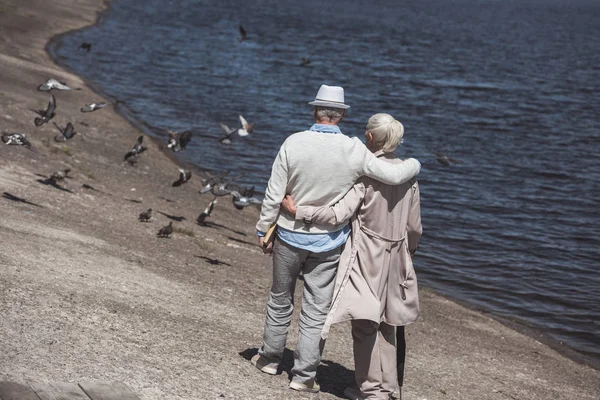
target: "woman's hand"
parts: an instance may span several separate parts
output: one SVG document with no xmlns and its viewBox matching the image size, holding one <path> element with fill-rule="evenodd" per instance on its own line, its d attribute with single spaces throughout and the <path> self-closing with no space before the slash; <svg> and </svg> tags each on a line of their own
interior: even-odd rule
<svg viewBox="0 0 600 400">
<path fill-rule="evenodd" d="M 291 196 L 290 195 L 286 195 L 283 200 L 281 204 L 282 207 L 286 212 L 295 217 L 296 213 L 296 207 L 294 202 Z"/>
</svg>

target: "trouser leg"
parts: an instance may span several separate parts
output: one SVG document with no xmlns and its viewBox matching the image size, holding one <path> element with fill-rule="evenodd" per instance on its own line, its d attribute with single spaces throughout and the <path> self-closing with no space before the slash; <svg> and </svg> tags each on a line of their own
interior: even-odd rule
<svg viewBox="0 0 600 400">
<path fill-rule="evenodd" d="M 373 321 L 365 320 L 352 320 L 352 331 L 354 348 L 355 376 L 357 386 L 364 398 L 371 399 L 387 399 L 395 387 L 396 371 L 394 327 L 384 323 L 379 325 Z"/>
<path fill-rule="evenodd" d="M 310 253 L 305 260 L 302 270 L 304 281 L 304 285 L 302 301 L 302 307 L 299 319 L 299 336 L 294 357 L 294 367 L 292 368 L 293 380 L 299 382 L 307 382 L 315 379 L 317 367 L 320 363 L 324 342 L 321 338 L 321 332 L 330 307 L 335 283 L 335 279 L 341 251 L 341 246 L 331 251 L 320 253 Z"/>
<path fill-rule="evenodd" d="M 376 346 L 378 331 L 378 327 L 375 322 L 367 320 L 351 320 L 352 330 L 355 371 L 355 378 L 357 386 L 363 396 L 367 397 L 372 395 L 377 392 L 381 381 L 381 372 L 379 356 L 379 351 L 377 351 Z"/>
<path fill-rule="evenodd" d="M 396 326 L 396 359 L 397 367 L 396 365 L 397 373 L 397 378 L 398 386 L 403 387 L 405 364 L 406 351 L 405 330 L 405 326 Z"/>
<path fill-rule="evenodd" d="M 394 327 L 383 322 L 379 326 L 378 336 L 377 341 L 380 357 L 382 375 L 381 388 L 381 392 L 384 398 L 388 398 L 391 393 L 395 390 L 396 386 L 397 371 L 396 352 L 396 333 Z"/>
<path fill-rule="evenodd" d="M 260 354 L 275 362 L 280 363 L 282 359 L 292 315 L 293 311 L 293 304 L 294 290 L 297 278 L 302 266 L 303 258 L 309 253 L 303 250 L 295 248 L 277 239 L 276 239 L 273 251 L 273 281 L 267 304 L 267 309 L 264 330 L 263 344 L 259 351 Z"/>
</svg>

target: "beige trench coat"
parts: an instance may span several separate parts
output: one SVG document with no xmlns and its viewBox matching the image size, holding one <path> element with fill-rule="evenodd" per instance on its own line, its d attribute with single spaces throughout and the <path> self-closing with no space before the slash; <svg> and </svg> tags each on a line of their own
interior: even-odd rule
<svg viewBox="0 0 600 400">
<path fill-rule="evenodd" d="M 416 250 L 422 231 L 420 211 L 420 197 L 418 183 L 413 180 L 401 185 L 393 186 L 387 185 L 369 178 L 361 178 L 347 194 L 335 205 L 328 207 L 298 206 L 296 218 L 306 222 L 326 224 L 338 224 L 351 218 L 352 232 L 341 255 L 332 304 L 321 337 L 326 338 L 331 324 L 354 319 L 364 319 L 396 326 L 405 325 L 413 322 L 420 316 L 417 281 L 411 256 Z M 393 154 L 377 152 L 376 156 L 384 158 L 393 164 L 403 162 Z"/>
</svg>

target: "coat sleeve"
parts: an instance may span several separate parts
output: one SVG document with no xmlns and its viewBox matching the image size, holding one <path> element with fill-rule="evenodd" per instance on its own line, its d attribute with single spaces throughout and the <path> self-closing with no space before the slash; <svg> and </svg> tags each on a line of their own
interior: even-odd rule
<svg viewBox="0 0 600 400">
<path fill-rule="evenodd" d="M 366 190 L 364 184 L 360 182 L 354 185 L 346 194 L 346 195 L 335 204 L 331 206 L 324 206 L 320 207 L 310 206 L 298 206 L 296 212 L 296 220 L 302 220 L 306 223 L 315 223 L 323 225 L 339 225 L 349 220 L 356 212 L 362 203 Z"/>
<path fill-rule="evenodd" d="M 420 171 L 421 165 L 419 161 L 413 158 L 410 158 L 400 163 L 390 163 L 375 156 L 360 140 L 356 139 L 360 144 L 358 144 L 358 150 L 363 164 L 359 172 L 361 176 L 366 176 L 386 184 L 393 185 L 403 184 L 417 175 Z"/>
<path fill-rule="evenodd" d="M 411 254 L 415 253 L 418 247 L 418 243 L 422 234 L 422 228 L 420 208 L 420 196 L 419 187 L 417 182 L 415 182 L 412 188 L 413 192 L 411 200 L 410 210 L 408 216 L 407 233 L 408 247 Z"/>
<path fill-rule="evenodd" d="M 257 232 L 267 232 L 272 223 L 276 221 L 279 213 L 281 203 L 286 193 L 288 178 L 288 164 L 287 160 L 285 142 L 284 142 L 273 164 L 270 179 L 269 179 L 262 206 L 259 220 L 256 225 Z"/>
</svg>

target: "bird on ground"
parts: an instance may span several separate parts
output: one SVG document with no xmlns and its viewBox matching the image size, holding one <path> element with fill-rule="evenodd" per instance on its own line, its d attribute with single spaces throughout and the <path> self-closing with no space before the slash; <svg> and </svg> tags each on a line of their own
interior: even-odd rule
<svg viewBox="0 0 600 400">
<path fill-rule="evenodd" d="M 239 210 L 244 208 L 253 204 L 262 205 L 262 201 L 251 196 L 247 196 L 236 191 L 231 191 L 230 193 L 232 196 L 232 201 L 235 207 Z"/>
<path fill-rule="evenodd" d="M 238 188 L 230 187 L 231 183 L 240 178 L 244 176 L 244 174 L 242 174 L 228 180 L 228 181 L 214 185 L 211 189 L 211 192 L 216 196 L 224 196 L 230 194 L 232 190 L 233 190 L 240 191 L 235 189 L 237 189 Z"/>
<path fill-rule="evenodd" d="M 450 166 L 452 162 L 453 163 L 460 163 L 460 162 L 454 159 L 442 154 L 438 152 L 433 152 L 433 154 L 435 154 L 437 161 L 442 165 L 446 166 Z"/>
<path fill-rule="evenodd" d="M 55 127 L 62 133 L 60 135 L 56 135 L 54 139 L 58 142 L 64 142 L 73 138 L 77 133 L 74 128 L 73 124 L 69 121 L 66 126 L 67 127 L 62 128 L 54 122 Z"/>
<path fill-rule="evenodd" d="M 56 106 L 56 100 L 54 96 L 55 95 L 51 95 L 49 102 L 45 110 L 39 110 L 29 109 L 37 114 L 41 117 L 37 117 L 34 119 L 34 123 L 36 126 L 40 126 L 43 124 L 48 122 L 55 116 Z"/>
<path fill-rule="evenodd" d="M 181 132 L 175 132 L 168 130 L 167 131 L 169 135 L 167 147 L 171 149 L 172 151 L 177 152 L 181 150 L 185 150 L 186 146 L 190 142 L 192 135 L 192 131 L 188 130 Z"/>
<path fill-rule="evenodd" d="M 170 236 L 173 232 L 173 223 L 171 220 L 168 225 L 160 229 L 157 234 L 158 237 L 170 237 Z"/>
<path fill-rule="evenodd" d="M 241 123 L 241 127 L 238 131 L 238 135 L 241 136 L 246 136 L 253 131 L 253 123 L 248 123 L 246 119 L 241 115 L 239 115 L 239 118 Z"/>
<path fill-rule="evenodd" d="M 57 171 L 52 174 L 50 178 L 56 181 L 61 181 L 65 179 L 66 178 L 70 178 L 68 175 L 71 170 L 71 168 L 65 168 L 67 169 Z"/>
<path fill-rule="evenodd" d="M 37 87 L 39 91 L 51 91 L 52 89 L 63 90 L 82 90 L 78 88 L 76 89 L 70 87 L 65 83 L 57 80 L 53 78 L 49 78 L 46 82 Z"/>
<path fill-rule="evenodd" d="M 239 28 L 240 37 L 238 39 L 239 42 L 242 42 L 247 39 L 247 33 L 243 26 L 240 23 Z"/>
<path fill-rule="evenodd" d="M 192 175 L 192 171 L 186 171 L 182 169 L 179 169 L 180 175 L 179 174 L 179 179 L 172 184 L 173 187 L 177 187 L 182 185 L 188 181 L 189 181 Z"/>
<path fill-rule="evenodd" d="M 32 145 L 31 144 L 26 137 L 25 134 L 17 133 L 5 133 L 1 135 L 1 137 L 2 141 L 7 145 L 20 145 L 24 146 L 28 148 Z"/>
<path fill-rule="evenodd" d="M 221 128 L 225 131 L 225 136 L 220 139 L 219 138 L 219 143 L 228 145 L 232 143 L 231 139 L 234 134 L 238 132 L 238 129 L 233 129 L 229 128 L 226 124 L 220 123 Z"/>
<path fill-rule="evenodd" d="M 107 106 L 108 104 L 104 102 L 101 102 L 97 103 L 90 103 L 81 108 L 80 111 L 84 113 L 91 112 L 98 110 Z"/>
<path fill-rule="evenodd" d="M 302 59 L 299 65 L 302 66 L 306 66 L 310 65 L 311 62 L 310 59 L 306 58 L 302 58 Z"/>
<path fill-rule="evenodd" d="M 138 220 L 141 222 L 149 222 L 150 218 L 151 220 L 152 208 L 149 208 L 149 209 L 139 214 L 139 216 Z"/>
<path fill-rule="evenodd" d="M 87 50 L 87 52 L 90 52 L 92 48 L 92 43 L 86 42 L 82 42 L 78 49 L 79 50 L 84 49 L 82 50 Z"/>
<path fill-rule="evenodd" d="M 207 224 L 205 219 L 211 217 L 212 212 L 216 203 L 217 203 L 217 198 L 215 197 L 209 204 L 202 213 L 198 216 L 197 220 L 198 224 L 206 226 Z"/>
<path fill-rule="evenodd" d="M 142 145 L 144 137 L 143 135 L 140 135 L 137 140 L 132 149 L 132 150 L 125 154 L 124 159 L 124 161 L 128 161 L 133 158 L 132 162 L 129 163 L 133 165 L 137 162 L 137 156 L 143 152 L 147 150 L 147 147 Z"/>
</svg>

